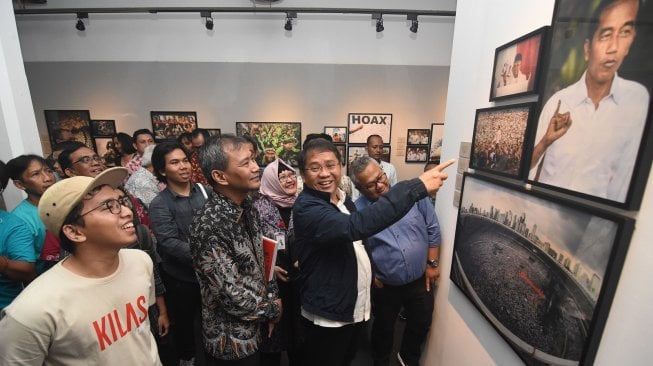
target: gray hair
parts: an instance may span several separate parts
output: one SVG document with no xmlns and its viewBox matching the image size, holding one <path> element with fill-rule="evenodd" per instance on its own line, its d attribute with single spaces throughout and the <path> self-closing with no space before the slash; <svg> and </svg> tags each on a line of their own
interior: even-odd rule
<svg viewBox="0 0 653 366">
<path fill-rule="evenodd" d="M 373 164 L 380 167 L 379 163 L 374 159 L 368 156 L 366 156 L 357 158 L 352 162 L 350 166 L 351 173 L 351 179 L 354 184 L 358 189 L 361 183 L 358 178 L 358 174 L 362 173 L 368 166 L 368 165 Z"/>
<path fill-rule="evenodd" d="M 199 149 L 199 156 L 202 172 L 209 182 L 210 185 L 214 183 L 211 172 L 215 170 L 224 171 L 227 169 L 229 156 L 225 152 L 229 150 L 237 150 L 244 144 L 250 144 L 250 142 L 242 137 L 229 134 L 225 134 L 220 137 L 218 136 L 211 136 L 207 142 Z"/>
</svg>

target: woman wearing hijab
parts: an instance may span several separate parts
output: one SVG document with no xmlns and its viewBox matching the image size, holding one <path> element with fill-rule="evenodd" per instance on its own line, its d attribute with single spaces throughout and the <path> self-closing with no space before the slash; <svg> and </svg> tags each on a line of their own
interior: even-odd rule
<svg viewBox="0 0 653 366">
<path fill-rule="evenodd" d="M 254 203 L 259 212 L 261 230 L 264 236 L 279 241 L 279 247 L 275 269 L 275 275 L 283 305 L 283 314 L 280 322 L 276 325 L 271 337 L 268 337 L 267 326 L 262 330 L 263 340 L 261 347 L 262 356 L 264 365 L 280 365 L 281 351 L 287 351 L 290 365 L 297 365 L 300 359 L 297 353 L 297 346 L 300 336 L 293 331 L 298 323 L 299 315 L 298 301 L 294 299 L 298 296 L 298 289 L 294 289 L 292 281 L 295 277 L 295 270 L 293 266 L 292 229 L 291 211 L 296 198 L 297 188 L 297 179 L 295 170 L 281 159 L 277 159 L 267 165 L 262 174 L 260 190 L 260 195 Z"/>
</svg>

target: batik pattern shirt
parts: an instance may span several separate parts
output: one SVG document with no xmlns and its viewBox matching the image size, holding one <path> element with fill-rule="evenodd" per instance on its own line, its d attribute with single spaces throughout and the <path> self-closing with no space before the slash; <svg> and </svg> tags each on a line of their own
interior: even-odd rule
<svg viewBox="0 0 653 366">
<path fill-rule="evenodd" d="M 278 298 L 278 290 L 274 282 L 266 283 L 264 273 L 264 263 L 261 234 L 257 212 L 249 197 L 240 206 L 218 192 L 211 195 L 202 209 L 197 212 L 190 227 L 190 246 L 193 263 L 200 287 L 202 302 L 202 325 L 205 350 L 214 357 L 219 359 L 232 360 L 248 357 L 257 351 L 261 340 L 260 324 L 279 318 L 280 308 L 273 301 Z"/>
</svg>

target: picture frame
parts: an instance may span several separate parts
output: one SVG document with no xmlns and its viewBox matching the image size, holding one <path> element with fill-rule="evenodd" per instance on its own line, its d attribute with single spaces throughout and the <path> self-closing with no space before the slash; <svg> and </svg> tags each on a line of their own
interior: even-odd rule
<svg viewBox="0 0 653 366">
<path fill-rule="evenodd" d="M 441 153 L 443 140 L 444 128 L 444 123 L 431 123 L 431 129 L 430 148 L 429 161 L 440 161 L 441 157 Z"/>
<path fill-rule="evenodd" d="M 112 136 L 116 134 L 116 129 L 115 120 L 91 120 L 91 132 L 93 137 L 105 137 Z"/>
<path fill-rule="evenodd" d="M 429 158 L 429 145 L 406 145 L 405 163 L 426 163 Z"/>
<path fill-rule="evenodd" d="M 278 158 L 280 158 L 293 167 L 297 167 L 299 155 L 301 151 L 301 122 L 236 122 L 236 133 L 239 137 L 248 135 L 254 137 L 257 143 L 258 154 L 257 161 L 260 166 L 265 166 Z"/>
<path fill-rule="evenodd" d="M 429 129 L 407 129 L 407 145 L 429 145 L 431 130 Z"/>
<path fill-rule="evenodd" d="M 219 128 L 207 128 L 205 129 L 209 134 L 210 137 L 214 136 L 221 137 L 221 129 Z"/>
<path fill-rule="evenodd" d="M 384 144 L 390 144 L 391 140 L 392 120 L 392 114 L 384 113 L 348 113 L 348 142 L 355 144 L 363 144 L 367 143 L 367 138 L 371 135 L 380 135 Z"/>
<path fill-rule="evenodd" d="M 529 134 L 529 130 L 536 103 L 523 103 L 489 108 L 477 109 L 475 120 L 470 159 L 470 168 L 489 172 L 517 179 L 523 179 L 527 160 L 523 158 L 529 155 L 524 151 Z"/>
<path fill-rule="evenodd" d="M 542 56 L 546 42 L 546 37 L 549 27 L 545 26 L 520 37 L 508 43 L 498 47 L 495 52 L 492 76 L 492 83 L 490 89 L 490 101 L 495 101 L 513 97 L 531 95 L 538 93 L 539 82 L 541 78 L 541 62 Z"/>
<path fill-rule="evenodd" d="M 601 21 L 614 20 L 616 6 L 623 11 L 630 3 L 612 3 L 606 0 L 595 3 L 579 2 L 571 0 L 558 0 L 555 7 L 545 67 L 543 71 L 542 91 L 529 148 L 533 151 L 528 171 L 527 183 L 631 211 L 639 209 L 653 159 L 653 131 L 650 109 L 650 92 L 653 88 L 653 65 L 650 61 L 650 51 L 653 38 L 650 25 L 653 21 L 653 4 L 643 2 L 638 8 L 628 8 L 620 14 L 627 14 L 628 20 L 617 19 L 620 23 L 628 24 L 620 39 L 620 47 L 610 67 L 605 69 L 606 73 L 596 72 L 602 68 L 591 65 L 603 65 L 597 52 L 591 52 L 593 46 L 598 51 L 598 34 L 593 29 L 601 27 Z M 576 95 L 591 95 L 587 88 L 599 80 L 607 79 L 614 88 L 614 96 L 592 101 L 595 105 L 591 108 L 577 101 Z M 550 124 L 557 139 L 546 144 L 541 144 Z M 619 93 L 628 95 L 626 102 L 614 105 Z M 634 31 L 629 24 L 637 24 L 638 30 Z M 536 149 L 538 144 L 546 149 Z"/>
<path fill-rule="evenodd" d="M 44 110 L 45 119 L 51 146 L 53 149 L 59 143 L 67 141 L 77 141 L 81 142 L 88 147 L 95 150 L 94 142 L 91 134 L 90 123 L 91 119 L 89 110 Z"/>
<path fill-rule="evenodd" d="M 151 111 L 150 113 L 154 137 L 156 142 L 175 140 L 183 133 L 192 131 L 197 128 L 198 124 L 196 112 L 190 111 Z"/>
<path fill-rule="evenodd" d="M 347 145 L 343 143 L 334 143 L 341 156 L 341 164 L 343 167 L 347 167 Z"/>
<path fill-rule="evenodd" d="M 357 158 L 362 157 L 368 156 L 366 148 L 366 145 L 362 144 L 348 144 L 347 149 L 346 162 L 347 172 L 351 171 L 350 167 L 352 162 Z"/>
<path fill-rule="evenodd" d="M 113 143 L 113 138 L 109 136 L 97 136 L 93 138 L 96 148 L 97 155 L 101 157 L 106 167 L 111 167 L 116 166 L 116 160 L 117 156 L 116 151 L 112 149 Z"/>
<path fill-rule="evenodd" d="M 592 365 L 595 358 L 634 227 L 634 220 L 593 206 L 585 205 L 539 190 L 529 191 L 520 186 L 479 174 L 464 173 L 454 245 L 451 279 L 523 360 L 528 365 L 557 364 Z"/>
<path fill-rule="evenodd" d="M 332 138 L 334 144 L 341 143 L 347 143 L 348 131 L 346 126 L 324 126 L 324 133 L 328 135 Z"/>
</svg>

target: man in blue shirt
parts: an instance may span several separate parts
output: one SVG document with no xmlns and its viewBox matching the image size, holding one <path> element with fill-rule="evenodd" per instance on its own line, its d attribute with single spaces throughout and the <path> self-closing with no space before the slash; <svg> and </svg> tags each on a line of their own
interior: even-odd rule
<svg viewBox="0 0 653 366">
<path fill-rule="evenodd" d="M 371 256 L 374 275 L 372 301 L 374 312 L 374 320 L 372 328 L 372 354 L 375 365 L 389 365 L 393 341 L 394 327 L 397 317 L 402 306 L 406 309 L 407 321 L 398 358 L 401 365 L 418 365 L 421 353 L 421 348 L 430 327 L 434 303 L 434 297 L 430 291 L 431 287 L 439 277 L 439 247 L 441 240 L 439 225 L 431 200 L 427 197 L 416 202 L 407 214 L 394 224 L 367 239 L 366 246 Z M 362 196 L 354 203 L 359 210 L 374 204 L 380 196 L 390 190 L 390 184 L 387 175 L 373 158 L 364 157 L 355 160 L 352 164 L 352 180 Z"/>
</svg>

